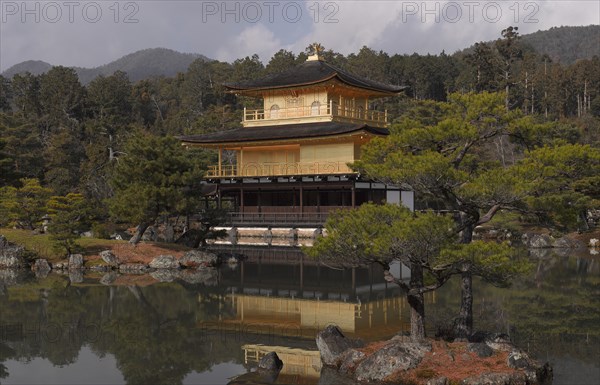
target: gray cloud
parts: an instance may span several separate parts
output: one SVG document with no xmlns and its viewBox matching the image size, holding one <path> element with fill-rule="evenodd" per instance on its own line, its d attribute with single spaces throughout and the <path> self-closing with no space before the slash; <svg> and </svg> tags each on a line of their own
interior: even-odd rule
<svg viewBox="0 0 600 385">
<path fill-rule="evenodd" d="M 600 4 L 596 1 L 579 0 L 565 1 L 373 1 L 302 1 L 120 1 L 117 8 L 114 1 L 11 1 L 1 0 L 0 71 L 25 60 L 43 60 L 52 64 L 91 67 L 107 63 L 136 50 L 153 47 L 165 47 L 180 51 L 201 53 L 209 57 L 230 61 L 257 53 L 265 63 L 272 54 L 282 48 L 298 52 L 314 41 L 322 42 L 326 47 L 346 54 L 357 51 L 364 45 L 391 53 L 438 53 L 443 50 L 450 53 L 479 41 L 497 39 L 501 30 L 510 25 L 518 25 L 523 34 L 556 26 L 600 24 Z"/>
</svg>

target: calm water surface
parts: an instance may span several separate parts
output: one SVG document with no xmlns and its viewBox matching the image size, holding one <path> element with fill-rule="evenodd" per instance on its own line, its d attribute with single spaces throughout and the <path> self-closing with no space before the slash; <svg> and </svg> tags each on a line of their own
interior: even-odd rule
<svg viewBox="0 0 600 385">
<path fill-rule="evenodd" d="M 276 382 L 282 384 L 319 384 L 319 360 L 314 339 L 317 330 L 331 323 L 338 324 L 347 334 L 370 340 L 386 338 L 408 329 L 409 309 L 396 288 L 383 282 L 381 271 L 376 267 L 342 271 L 318 266 L 294 253 L 273 250 L 235 266 L 175 277 L 169 274 L 137 277 L 90 275 L 82 277 L 52 274 L 41 278 L 22 272 L 0 271 L 0 383 L 8 384 L 227 384 L 235 377 L 251 371 L 263 352 L 276 351 L 286 364 Z M 555 384 L 600 384 L 599 346 L 600 338 L 600 263 L 595 256 L 562 256 L 543 254 L 535 257 L 536 269 L 507 289 L 499 289 L 477 281 L 475 296 L 475 328 L 505 332 L 538 359 L 551 362 L 555 369 Z M 459 309 L 459 282 L 451 281 L 440 290 L 427 297 L 428 330 L 432 335 L 438 326 L 448 322 Z"/>
</svg>

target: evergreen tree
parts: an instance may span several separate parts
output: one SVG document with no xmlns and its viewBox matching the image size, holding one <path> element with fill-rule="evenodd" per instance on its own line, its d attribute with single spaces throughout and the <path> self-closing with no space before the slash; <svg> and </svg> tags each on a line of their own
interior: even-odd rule
<svg viewBox="0 0 600 385">
<path fill-rule="evenodd" d="M 111 179 L 111 184 L 114 190 L 114 197 L 109 200 L 110 211 L 113 216 L 137 225 L 137 231 L 130 241 L 133 245 L 138 243 L 146 229 L 162 215 L 174 215 L 193 211 L 199 183 L 203 173 L 203 168 L 198 154 L 194 151 L 184 149 L 178 140 L 172 137 L 159 137 L 137 131 L 126 144 L 124 148 L 124 155 L 119 158 Z"/>
</svg>

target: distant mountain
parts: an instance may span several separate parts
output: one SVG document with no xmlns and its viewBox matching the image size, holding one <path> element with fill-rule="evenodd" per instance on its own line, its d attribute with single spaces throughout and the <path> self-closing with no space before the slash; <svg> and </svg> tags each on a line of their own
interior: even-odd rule
<svg viewBox="0 0 600 385">
<path fill-rule="evenodd" d="M 52 65 L 43 61 L 38 61 L 30 60 L 22 62 L 11 67 L 2 73 L 3 77 L 11 78 L 15 75 L 21 73 L 29 72 L 34 75 L 39 75 L 44 73 L 51 69 Z"/>
<path fill-rule="evenodd" d="M 530 45 L 540 54 L 546 54 L 555 62 L 559 62 L 563 64 L 571 64 L 580 59 L 589 59 L 595 56 L 600 56 L 600 25 L 591 25 L 587 26 L 568 26 L 554 27 L 545 31 L 539 31 L 531 34 L 523 35 L 522 41 Z"/>
<path fill-rule="evenodd" d="M 110 63 L 94 68 L 89 68 L 73 67 L 79 75 L 80 80 L 83 84 L 87 84 L 99 75 L 103 75 L 108 76 L 119 70 L 127 73 L 132 82 L 152 77 L 160 76 L 171 77 L 175 75 L 179 72 L 185 72 L 191 63 L 197 59 L 212 60 L 202 55 L 198 54 L 181 53 L 170 49 L 162 48 L 153 48 L 138 51 L 127 55 Z M 38 75 L 46 72 L 53 67 L 51 64 L 41 61 L 27 61 L 15 65 L 6 70 L 2 75 L 6 77 L 11 77 L 18 73 L 30 72 L 33 74 Z"/>
<path fill-rule="evenodd" d="M 594 56 L 600 56 L 600 25 L 590 25 L 588 26 L 570 26 L 554 27 L 548 30 L 535 32 L 530 34 L 521 35 L 521 42 L 529 46 L 540 55 L 546 54 L 551 58 L 553 62 L 559 62 L 565 65 L 571 64 L 580 59 L 590 59 Z M 457 55 L 463 55 L 472 52 L 474 45 L 463 50 L 456 52 Z M 494 42 L 486 42 L 491 45 Z"/>
</svg>

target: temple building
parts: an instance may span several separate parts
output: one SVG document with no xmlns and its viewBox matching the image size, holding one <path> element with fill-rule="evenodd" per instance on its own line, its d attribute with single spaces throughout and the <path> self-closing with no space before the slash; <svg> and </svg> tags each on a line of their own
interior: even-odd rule
<svg viewBox="0 0 600 385">
<path fill-rule="evenodd" d="M 184 145 L 213 149 L 218 152 L 218 163 L 209 168 L 205 178 L 207 184 L 205 192 L 216 198 L 218 206 L 228 208 L 232 224 L 311 226 L 323 224 L 329 212 L 334 209 L 355 207 L 369 201 L 376 202 L 402 203 L 413 209 L 413 192 L 402 191 L 397 187 L 374 182 L 353 171 L 348 165 L 361 158 L 361 147 L 375 137 L 388 135 L 388 117 L 386 112 L 369 109 L 373 99 L 398 95 L 405 88 L 380 83 L 352 75 L 323 61 L 317 52 L 299 66 L 261 79 L 225 85 L 228 91 L 237 95 L 263 99 L 262 109 L 243 110 L 242 128 L 207 134 L 180 137 Z"/>
</svg>

